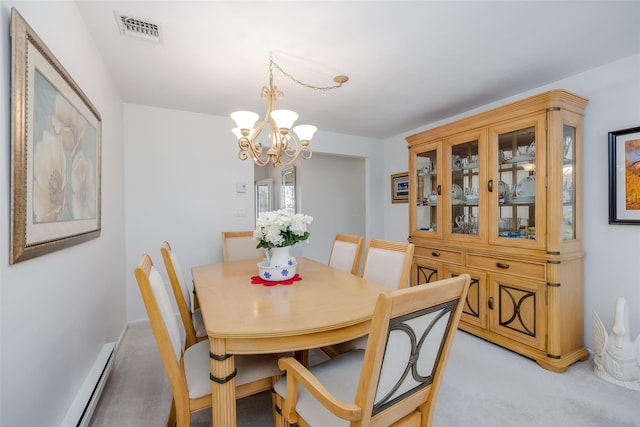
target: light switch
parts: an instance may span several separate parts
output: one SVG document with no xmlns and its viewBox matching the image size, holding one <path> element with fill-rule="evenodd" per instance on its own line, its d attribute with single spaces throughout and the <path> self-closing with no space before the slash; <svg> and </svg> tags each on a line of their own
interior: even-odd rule
<svg viewBox="0 0 640 427">
<path fill-rule="evenodd" d="M 246 193 L 247 191 L 246 183 L 242 183 L 236 183 L 236 192 L 239 193 Z"/>
</svg>

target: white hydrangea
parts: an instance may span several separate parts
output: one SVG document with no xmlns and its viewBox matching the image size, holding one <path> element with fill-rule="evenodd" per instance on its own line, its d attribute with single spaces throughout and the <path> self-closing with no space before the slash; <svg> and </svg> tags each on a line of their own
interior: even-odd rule
<svg viewBox="0 0 640 427">
<path fill-rule="evenodd" d="M 282 209 L 275 211 L 267 212 L 262 214 L 258 217 L 256 230 L 254 230 L 254 238 L 258 243 L 257 247 L 262 248 L 281 247 L 290 246 L 300 241 L 303 241 L 309 238 L 308 226 L 314 220 L 311 216 L 303 214 L 294 214 Z"/>
</svg>

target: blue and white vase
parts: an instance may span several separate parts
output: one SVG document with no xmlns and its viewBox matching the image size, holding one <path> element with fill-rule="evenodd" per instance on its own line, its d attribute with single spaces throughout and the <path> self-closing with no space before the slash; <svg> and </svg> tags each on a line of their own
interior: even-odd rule
<svg viewBox="0 0 640 427">
<path fill-rule="evenodd" d="M 287 267 L 293 265 L 293 262 L 291 258 L 290 251 L 291 246 L 287 246 L 285 247 L 278 247 L 270 248 L 266 253 L 268 258 L 267 260 L 270 267 Z"/>
</svg>

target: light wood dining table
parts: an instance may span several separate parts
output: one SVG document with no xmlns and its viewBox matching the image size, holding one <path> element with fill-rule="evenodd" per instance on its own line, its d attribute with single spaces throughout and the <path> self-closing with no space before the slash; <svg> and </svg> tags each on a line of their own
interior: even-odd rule
<svg viewBox="0 0 640 427">
<path fill-rule="evenodd" d="M 289 352 L 321 347 L 342 342 L 368 334 L 377 296 L 390 290 L 384 286 L 306 258 L 298 257 L 297 272 L 302 279 L 290 285 L 265 286 L 261 284 L 252 284 L 251 277 L 257 275 L 257 260 L 247 260 L 203 265 L 192 268 L 192 276 L 210 343 L 211 376 L 218 379 L 231 378 L 227 381 L 212 381 L 212 424 L 217 427 L 236 427 L 235 363 L 233 355 Z"/>
</svg>

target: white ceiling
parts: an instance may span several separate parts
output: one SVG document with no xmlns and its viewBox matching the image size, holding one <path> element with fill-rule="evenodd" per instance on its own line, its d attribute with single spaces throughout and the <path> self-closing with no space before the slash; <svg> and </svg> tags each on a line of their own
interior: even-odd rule
<svg viewBox="0 0 640 427">
<path fill-rule="evenodd" d="M 277 106 L 299 112 L 298 124 L 311 123 L 326 131 L 379 138 L 389 137 L 506 97 L 544 85 L 615 60 L 640 52 L 640 1 L 496 1 L 284 1 L 79 1 L 77 5 L 118 87 L 125 102 L 225 116 L 236 110 L 252 110 L 263 116 L 267 103 L 260 99 L 260 88 L 268 83 L 269 55 L 297 79 L 315 86 L 332 86 L 334 75 L 347 74 L 351 80 L 337 91 L 317 91 L 298 85 L 274 69 L 274 82 L 285 94 Z M 161 41 L 157 43 L 120 34 L 114 11 L 161 25 Z"/>
</svg>

